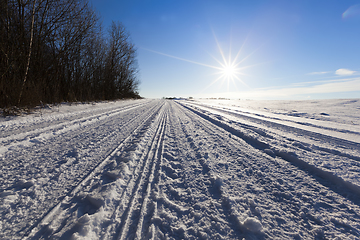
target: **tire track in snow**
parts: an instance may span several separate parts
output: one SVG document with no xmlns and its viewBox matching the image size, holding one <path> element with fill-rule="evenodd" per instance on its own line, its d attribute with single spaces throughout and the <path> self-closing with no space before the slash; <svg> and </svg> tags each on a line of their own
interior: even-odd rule
<svg viewBox="0 0 360 240">
<path fill-rule="evenodd" d="M 160 168 L 162 164 L 163 159 L 164 145 L 165 137 L 165 133 L 169 123 L 168 117 L 169 113 L 167 108 L 167 112 L 163 121 L 163 128 L 160 134 L 159 138 L 163 138 L 158 143 L 154 155 L 155 160 L 156 158 L 156 164 L 154 161 L 152 164 L 150 176 L 147 180 L 146 196 L 145 197 L 143 203 L 141 207 L 139 223 L 137 225 L 137 229 L 135 239 L 142 239 L 147 238 L 149 233 L 149 229 L 151 226 L 150 220 L 154 213 L 154 205 L 152 201 L 155 199 L 150 199 L 152 192 L 157 186 L 160 182 L 158 181 Z"/>
<path fill-rule="evenodd" d="M 314 239 L 335 238 L 339 233 L 343 238 L 356 239 L 360 234 L 360 214 L 359 207 L 333 191 L 331 184 L 320 178 L 274 154 L 273 148 L 276 143 L 288 143 L 286 139 L 278 139 L 272 135 L 261 135 L 261 131 L 254 133 L 237 128 L 230 124 L 229 129 L 221 127 L 229 125 L 220 120 L 208 120 L 172 101 L 162 101 L 165 105 L 160 104 L 138 114 L 131 112 L 131 116 L 137 116 L 125 130 L 124 137 L 112 132 L 115 144 L 110 151 L 92 147 L 91 151 L 107 152 L 98 159 L 107 163 L 91 172 L 87 180 L 81 177 L 82 184 L 75 193 L 63 199 L 58 210 L 49 215 L 32 230 L 30 239 L 68 239 L 72 238 L 119 239 L 242 239 L 260 239 L 264 238 L 279 239 Z M 95 139 L 102 145 L 106 143 L 110 130 Z M 108 123 L 123 125 L 126 121 L 115 118 Z M 257 142 L 263 142 L 267 148 L 258 147 Z M 95 127 L 91 131 L 95 133 L 104 129 Z M 278 154 L 291 152 L 294 148 L 291 150 L 274 152 Z M 137 153 L 127 161 L 124 159 L 132 153 Z M 236 135 L 238 130 L 248 141 Z M 74 141 L 87 140 L 83 136 Z M 113 166 L 118 171 L 112 172 Z M 138 131 L 128 132 L 136 128 Z M 92 160 L 98 164 L 97 158 Z M 121 166 L 129 167 L 122 170 Z"/>
<path fill-rule="evenodd" d="M 161 154 L 158 151 L 162 149 L 163 136 L 166 119 L 166 114 L 164 110 L 165 106 L 163 106 L 158 116 L 154 121 L 152 128 L 147 131 L 148 136 L 144 139 L 148 144 L 142 150 L 142 154 L 136 163 L 136 167 L 131 174 L 130 178 L 126 184 L 126 187 L 119 197 L 120 201 L 118 202 L 110 219 L 116 220 L 115 222 L 107 226 L 103 232 L 104 235 L 100 238 L 107 239 L 133 238 L 142 236 L 143 229 L 147 228 L 146 224 L 143 219 L 147 213 L 148 198 L 150 193 L 152 181 L 159 164 Z"/>
<path fill-rule="evenodd" d="M 334 142 L 337 144 L 341 143 L 347 146 L 358 146 L 360 142 L 360 132 L 356 131 L 353 129 L 338 129 L 338 128 L 315 125 L 307 122 L 302 122 L 298 119 L 294 120 L 275 118 L 269 116 L 252 113 L 252 114 L 239 111 L 235 111 L 230 109 L 208 106 L 197 103 L 186 103 L 186 105 L 197 105 L 200 109 L 204 109 L 214 110 L 217 112 L 226 113 L 224 114 L 234 116 L 237 118 L 241 118 L 251 122 L 251 123 L 256 124 L 258 123 L 262 126 L 266 126 L 270 128 L 276 128 L 280 129 L 284 132 L 299 132 L 299 135 L 306 135 L 323 140 L 323 139 L 327 139 L 328 142 Z M 349 139 L 349 135 L 354 136 Z M 249 126 L 245 124 L 243 125 L 249 127 Z"/>
<path fill-rule="evenodd" d="M 48 195 L 51 199 L 49 200 L 45 189 L 46 196 L 39 196 L 43 199 L 40 203 L 35 201 L 40 201 L 36 198 L 29 200 L 34 202 L 31 207 L 25 210 L 22 215 L 20 219 L 27 219 L 27 221 L 23 221 L 21 222 L 24 227 L 15 233 L 14 238 L 20 237 L 16 235 L 21 235 L 35 222 L 37 222 L 37 220 L 42 214 L 43 209 L 47 212 L 48 207 L 52 206 L 54 198 L 55 198 L 57 202 L 62 199 L 63 194 L 74 188 L 73 183 L 78 182 L 78 179 L 81 178 L 86 177 L 87 170 L 93 167 L 86 165 L 84 171 L 80 175 L 76 172 L 73 173 L 73 167 L 80 163 L 71 163 L 71 161 L 66 162 L 68 163 L 63 164 L 65 168 L 61 167 L 60 175 L 64 173 L 61 171 L 69 172 L 73 178 L 69 179 L 68 176 L 64 176 L 71 182 L 58 182 L 57 178 L 58 176 L 53 176 L 49 179 L 45 183 L 42 187 L 52 188 L 52 195 Z M 97 143 L 102 143 L 108 138 L 114 135 L 114 131 L 108 135 L 106 135 Z M 3 228 L 4 232 L 6 232 L 2 234 L 8 235 L 10 230 L 18 226 L 14 224 L 14 227 L 8 228 Z M 48 145 L 44 145 L 44 146 L 37 148 L 37 152 L 45 150 L 44 152 L 47 152 Z M 16 177 L 13 177 L 10 179 L 15 180 L 22 175 L 21 173 L 21 169 L 16 169 L 20 174 L 16 174 Z M 14 203 L 15 207 L 18 201 L 23 201 L 21 194 L 18 199 Z M 23 156 L 30 160 L 35 157 L 23 154 Z M 9 187 L 8 190 L 14 189 L 18 192 L 17 185 L 12 186 L 14 187 Z M 34 161 L 32 163 L 38 164 L 39 162 L 42 164 L 43 161 Z M 86 132 L 85 128 L 79 134 Z M 47 168 L 41 169 L 46 173 Z M 33 165 L 33 169 L 37 169 L 37 167 Z M 11 170 L 8 174 L 14 174 Z M 50 184 L 55 182 L 55 186 L 52 185 Z M 69 142 L 72 138 L 70 134 Z M 21 190 L 22 186 L 20 186 L 18 190 Z M 50 158 L 48 161 L 51 164 Z M 36 209 L 32 206 L 37 206 Z M 67 170 L 65 165 L 69 168 Z M 55 166 L 49 166 L 53 168 Z M 43 195 L 42 191 L 40 194 Z M 96 128 L 98 126 L 93 126 Z M 36 157 L 36 153 L 34 156 Z M 30 199 L 26 199 L 27 201 Z M 38 191 L 39 189 L 35 190 Z"/>
<path fill-rule="evenodd" d="M 191 111 L 196 114 L 200 117 L 221 128 L 233 135 L 237 136 L 246 142 L 254 148 L 264 152 L 272 157 L 279 157 L 311 175 L 315 176 L 319 183 L 331 189 L 335 192 L 343 196 L 348 198 L 355 203 L 360 206 L 360 186 L 347 181 L 340 177 L 336 175 L 332 172 L 321 169 L 305 161 L 300 158 L 293 152 L 280 149 L 246 134 L 241 131 L 234 128 L 195 109 L 181 104 L 185 108 Z M 351 191 L 353 195 L 349 194 Z"/>
<path fill-rule="evenodd" d="M 17 135 L 31 132 L 36 131 L 53 126 L 58 126 L 65 122 L 69 123 L 78 119 L 85 119 L 92 116 L 98 116 L 102 114 L 107 115 L 118 110 L 125 109 L 132 106 L 136 106 L 146 105 L 152 102 L 148 100 L 138 100 L 136 101 L 122 101 L 110 103 L 90 104 L 95 105 L 84 109 L 80 106 L 83 104 L 75 104 L 75 110 L 79 105 L 80 109 L 74 111 L 66 112 L 66 109 L 61 112 L 57 113 L 56 110 L 52 112 L 48 113 L 44 115 L 36 116 L 36 113 L 24 118 L 20 117 L 16 117 L 10 120 L 0 121 L 0 129 L 5 130 L 0 133 L 0 138 L 5 138 L 11 136 L 17 136 Z"/>
<path fill-rule="evenodd" d="M 138 132 L 131 135 L 129 140 L 124 144 L 123 148 L 118 151 L 108 165 L 109 171 L 101 172 L 102 177 L 93 178 L 91 184 L 84 189 L 79 195 L 83 200 L 77 205 L 81 205 L 77 208 L 84 208 L 83 203 L 85 201 L 85 211 L 87 207 L 86 205 L 94 206 L 96 211 L 82 213 L 81 217 L 75 219 L 61 231 L 56 233 L 62 239 L 67 239 L 71 237 L 77 239 L 76 235 L 86 235 L 90 231 L 97 236 L 92 238 L 108 239 L 113 237 L 114 233 L 112 227 L 117 224 L 116 211 L 117 207 L 120 207 L 126 193 L 126 189 L 129 189 L 128 185 L 131 185 L 131 179 L 125 184 L 128 179 L 135 178 L 142 169 L 143 165 L 141 163 L 143 159 L 138 157 L 138 152 L 145 153 L 149 139 L 151 143 L 151 136 L 154 131 L 154 126 L 153 122 L 157 120 L 159 114 L 161 114 L 163 103 L 154 113 L 154 115 Z M 136 166 L 134 170 L 132 168 L 128 169 L 129 165 Z M 90 195 L 90 201 L 86 201 L 87 199 Z M 85 198 L 80 195 L 85 195 Z"/>
<path fill-rule="evenodd" d="M 121 113 L 135 109 L 142 106 L 146 104 L 142 103 L 136 103 L 129 106 L 124 106 L 124 107 L 98 114 L 79 118 L 69 121 L 62 122 L 55 125 L 51 125 L 47 127 L 37 129 L 23 132 L 5 137 L 0 138 L 0 142 L 2 146 L 0 150 L 0 154 L 4 154 L 8 149 L 13 148 L 20 145 L 27 146 L 31 146 L 35 144 L 40 141 L 40 142 L 45 139 L 52 138 L 56 135 L 63 134 L 70 131 L 73 131 L 79 128 L 93 124 L 99 121 L 102 121 L 107 118 L 116 116 Z"/>
<path fill-rule="evenodd" d="M 172 136 L 174 142 L 174 146 L 168 145 L 166 148 L 166 156 L 163 157 L 170 166 L 163 165 L 163 175 L 162 186 L 156 199 L 157 212 L 154 213 L 152 232 L 152 239 L 164 238 L 166 236 L 171 239 L 198 238 L 202 239 L 215 238 L 238 239 L 242 235 L 232 221 L 233 219 L 227 207 L 223 204 L 217 181 L 205 161 L 206 155 L 200 150 L 202 146 L 198 146 L 192 133 L 187 129 L 186 120 L 183 119 L 183 114 L 178 107 L 171 103 L 171 107 L 172 117 L 170 123 L 174 132 Z M 211 221 L 211 226 L 202 226 L 203 224 L 207 225 Z"/>
<path fill-rule="evenodd" d="M 194 137 L 189 131 L 183 123 L 182 127 L 184 132 L 189 136 L 191 136 L 189 139 L 194 152 L 197 152 L 197 157 L 200 158 L 199 162 L 202 167 L 204 175 L 206 175 L 210 183 L 208 186 L 209 192 L 213 198 L 217 200 L 222 209 L 222 211 L 225 215 L 227 223 L 231 228 L 233 232 L 235 238 L 240 239 L 244 238 L 248 232 L 236 215 L 229 202 L 227 197 L 222 188 L 222 179 L 213 171 L 211 166 L 208 163 L 207 159 L 209 155 L 209 152 L 204 152 L 207 150 L 201 150 L 202 148 L 196 139 L 201 135 L 197 132 Z M 187 116 L 188 118 L 192 119 L 188 112 L 184 111 L 184 109 L 179 108 L 183 115 Z M 206 126 L 207 131 L 213 134 L 219 134 L 213 129 L 209 128 Z M 261 239 L 262 237 L 261 235 L 257 235 L 256 239 Z M 206 125 L 202 122 L 203 126 Z M 219 142 L 218 140 L 213 142 Z M 250 236 L 246 236 L 248 237 L 253 238 Z"/>
<path fill-rule="evenodd" d="M 248 114 L 244 115 L 239 112 L 228 111 L 221 109 L 211 107 L 198 104 L 190 103 L 192 104 L 178 102 L 181 104 L 190 106 L 193 105 L 199 106 L 194 108 L 193 109 L 199 112 L 205 113 L 204 108 L 207 109 L 222 113 L 228 116 L 233 116 L 237 119 L 244 119 L 246 122 L 236 122 L 237 125 L 244 129 L 250 130 L 255 132 L 265 137 L 269 138 L 273 137 L 265 131 L 273 131 L 276 136 L 280 129 L 280 133 L 290 133 L 294 137 L 298 138 L 299 137 L 304 138 L 305 135 L 308 140 L 310 139 L 315 143 L 317 142 L 326 140 L 326 142 L 334 147 L 330 148 L 320 146 L 316 146 L 316 150 L 322 151 L 328 153 L 341 157 L 345 157 L 356 161 L 360 161 L 360 157 L 355 155 L 360 155 L 360 143 L 336 137 L 336 136 L 325 135 L 321 133 L 316 132 L 301 128 L 302 123 L 299 123 L 298 127 L 294 126 L 290 126 L 278 122 L 282 120 L 277 118 L 277 122 L 273 122 L 265 118 L 264 117 L 260 119 L 255 117 L 248 116 Z M 308 151 L 310 147 L 306 146 L 298 146 Z M 360 135 L 360 132 L 356 132 L 352 131 L 351 134 L 356 135 Z M 346 153 L 344 148 L 351 151 L 353 154 Z M 314 126 L 314 130 L 321 128 L 321 126 Z M 343 151 L 336 150 L 340 145 Z M 337 129 L 328 129 L 332 131 L 337 131 Z M 267 126 L 266 130 L 264 130 L 264 126 Z M 340 131 L 343 133 L 348 133 L 345 131 Z M 232 123 L 231 119 L 229 122 Z"/>
<path fill-rule="evenodd" d="M 150 199 L 151 192 L 154 188 L 157 182 L 155 181 L 156 175 L 157 177 L 162 162 L 162 158 L 164 145 L 164 134 L 166 130 L 168 121 L 168 115 L 164 116 L 163 124 L 157 145 L 156 145 L 152 163 L 151 170 L 150 174 L 146 181 L 146 193 L 145 197 L 141 206 L 139 223 L 138 221 L 137 228 L 135 239 L 143 239 L 148 231 L 149 225 L 149 221 L 144 218 L 148 218 L 152 215 L 151 210 L 152 206 Z"/>
<path fill-rule="evenodd" d="M 102 171 L 106 164 L 108 164 L 110 159 L 132 138 L 136 133 L 146 126 L 148 122 L 152 120 L 155 117 L 162 106 L 157 106 L 155 111 L 148 111 L 152 114 L 148 114 L 141 124 L 138 125 L 129 136 L 128 136 L 114 149 L 91 171 L 70 191 L 66 195 L 61 197 L 63 199 L 54 206 L 43 216 L 39 219 L 37 223 L 29 228 L 27 230 L 23 237 L 31 239 L 37 239 L 43 235 L 41 234 L 48 234 L 48 225 L 57 220 L 57 217 L 63 215 L 60 213 L 66 210 L 66 208 L 62 210 L 62 206 L 67 206 L 70 201 L 75 197 L 77 193 L 81 191 L 85 186 L 89 184 L 91 179 L 95 178 L 96 175 L 102 174 Z M 130 122 L 126 123 L 129 125 L 137 119 L 133 118 Z"/>
<path fill-rule="evenodd" d="M 224 205 L 229 208 L 234 217 L 238 216 L 239 229 L 249 233 L 247 225 L 255 222 L 250 218 L 241 221 L 241 210 L 250 212 L 261 220 L 264 226 L 271 226 L 270 230 L 265 228 L 266 236 L 272 238 L 278 235 L 272 235 L 273 228 L 273 220 L 267 216 L 263 217 L 265 209 L 279 208 L 274 213 L 278 214 L 279 223 L 286 222 L 282 217 L 288 215 L 288 213 L 281 215 L 281 209 L 288 209 L 285 211 L 293 211 L 300 221 L 308 221 L 307 225 L 302 224 L 297 227 L 305 228 L 301 232 L 306 233 L 313 237 L 321 237 L 327 234 L 326 230 L 329 225 L 336 225 L 342 233 L 340 222 L 343 220 L 337 220 L 336 211 L 343 212 L 346 208 L 348 214 L 347 219 L 351 220 L 346 225 L 346 232 L 352 236 L 358 236 L 360 233 L 356 223 L 359 219 L 359 207 L 346 200 L 347 196 L 339 196 L 328 191 L 328 189 L 333 190 L 337 190 L 334 186 L 302 169 L 292 169 L 291 165 L 285 165 L 280 161 L 263 152 L 261 148 L 255 148 L 250 144 L 215 123 L 206 120 L 190 109 L 185 108 L 183 111 L 191 120 L 196 129 L 202 128 L 212 136 L 211 145 L 220 145 L 220 147 L 225 149 L 230 148 L 239 150 L 228 150 L 231 157 L 227 157 L 226 162 L 220 164 L 215 161 L 210 161 L 209 169 L 219 173 L 222 177 L 227 175 L 225 173 L 233 174 L 241 169 L 245 169 L 245 176 L 239 175 L 234 175 L 230 178 L 239 177 L 239 186 L 234 189 L 235 185 L 228 185 L 231 181 L 221 185 L 220 190 L 223 195 Z M 330 223 L 320 220 L 315 213 L 321 210 L 321 214 L 328 215 L 327 210 L 323 211 L 323 207 L 328 208 L 332 218 Z M 236 188 L 248 195 L 250 199 L 233 195 Z M 291 228 L 286 233 L 288 237 L 300 237 L 294 231 L 293 226 L 287 226 Z M 234 152 L 244 153 L 248 156 L 237 162 L 233 161 L 240 156 Z M 321 226 L 321 230 L 313 232 L 309 231 L 314 226 Z M 299 185 L 295 187 L 302 190 L 298 193 L 294 192 L 294 186 L 292 186 L 292 182 Z M 226 158 L 227 153 L 223 152 L 220 158 Z M 260 161 L 255 161 L 256 158 L 264 159 Z M 200 138 L 197 142 L 205 141 Z M 212 157 L 217 155 L 216 150 Z M 279 192 L 281 188 L 285 193 Z M 271 160 L 266 164 L 266 159 Z M 244 142 L 248 146 L 242 146 Z M 260 189 L 266 189 L 266 191 L 260 191 Z M 284 231 L 284 225 L 280 228 Z M 284 180 L 278 178 L 280 175 Z M 242 181 L 244 186 L 240 187 Z M 228 168 L 233 170 L 228 172 Z M 223 170 L 217 170 L 218 167 Z M 291 180 L 292 176 L 296 177 Z M 279 181 L 280 185 L 276 183 Z M 265 205 L 260 202 L 263 201 Z"/>
<path fill-rule="evenodd" d="M 34 146 L 23 146 L 19 149 L 15 148 L 8 152 L 10 156 L 4 155 L 2 165 L 3 169 L 7 169 L 7 174 L 15 174 L 20 177 L 22 173 L 26 171 L 26 167 L 31 164 L 33 169 L 43 168 L 42 171 L 46 168 L 54 168 L 54 166 L 45 166 L 51 163 L 57 165 L 62 163 L 60 162 L 55 162 L 52 156 L 50 160 L 42 160 L 38 153 L 45 153 L 52 152 L 52 145 L 63 151 L 68 150 L 68 153 L 57 155 L 63 158 L 67 155 L 70 157 L 76 157 L 73 155 L 78 155 L 78 150 L 82 148 L 87 148 L 84 155 L 89 155 L 89 149 L 91 152 L 91 147 L 96 144 L 99 145 L 106 141 L 113 136 L 121 134 L 130 128 L 135 126 L 129 126 L 133 123 L 137 124 L 132 118 L 138 118 L 142 116 L 138 114 L 131 118 L 133 114 L 130 111 L 129 116 L 125 115 L 124 120 L 115 125 L 116 129 L 109 134 L 108 132 L 103 129 L 99 130 L 100 127 L 104 128 L 108 124 L 114 121 L 115 116 L 109 117 L 107 115 L 103 121 L 96 121 L 97 124 L 91 124 L 85 127 L 77 128 L 76 131 L 67 131 L 57 137 L 51 142 L 49 141 L 33 143 Z M 17 179 L 7 176 L 3 179 L 8 182 L 0 182 L 4 188 L 10 188 L 15 183 L 11 182 Z M 150 112 L 157 105 L 153 105 L 146 111 Z M 89 138 L 92 137 L 90 141 L 84 141 L 84 135 Z M 76 148 L 72 147 L 72 145 L 81 145 Z M 86 143 L 89 145 L 83 146 L 83 142 Z M 30 161 L 33 159 L 39 159 L 36 161 Z M 143 112 L 140 114 L 149 114 L 144 112 Z M 16 161 L 12 160 L 16 157 Z M 62 170 L 59 174 L 63 174 Z M 61 160 L 65 162 L 65 159 Z M 34 164 L 38 164 L 35 167 Z"/>
<path fill-rule="evenodd" d="M 55 142 L 42 144 L 36 148 L 23 149 L 19 152 L 15 152 L 2 162 L 3 166 L 3 179 L 2 186 L 5 193 L 10 194 L 15 197 L 10 207 L 10 212 L 6 211 L 1 217 L 5 222 L 3 225 L 3 233 L 0 233 L 0 237 L 17 233 L 13 236 L 19 238 L 26 232 L 29 227 L 37 222 L 39 218 L 49 210 L 56 203 L 62 200 L 64 196 L 74 188 L 101 160 L 105 154 L 109 154 L 111 150 L 135 128 L 140 124 L 143 119 L 152 114 L 152 111 L 156 111 L 156 104 L 152 104 L 148 109 L 133 113 L 131 112 L 118 124 L 113 124 L 116 131 L 99 131 L 99 126 L 106 125 L 106 121 L 114 122 L 115 119 L 104 121 L 76 132 L 70 132 L 65 136 L 56 140 Z M 37 178 L 28 179 L 25 174 L 30 170 L 33 174 L 37 172 Z M 23 204 L 27 204 L 26 209 L 18 208 Z M 13 212 L 17 213 L 12 218 L 7 216 Z M 84 153 L 77 151 L 84 148 Z M 122 129 L 116 128 L 118 125 Z M 114 139 L 116 137 L 120 138 L 118 140 Z M 90 147 L 88 137 L 90 140 Z"/>
<path fill-rule="evenodd" d="M 168 127 L 165 136 L 165 144 L 162 151 L 163 153 L 162 158 L 159 164 L 159 168 L 153 186 L 153 191 L 151 195 L 152 204 L 150 206 L 152 211 L 147 217 L 149 227 L 147 232 L 144 232 L 144 236 L 148 239 L 165 239 L 165 233 L 168 238 L 175 234 L 180 239 L 186 238 L 184 235 L 184 222 L 173 222 L 175 216 L 171 217 L 174 214 L 179 216 L 175 219 L 181 218 L 182 215 L 186 215 L 190 213 L 190 208 L 186 206 L 190 202 L 192 197 L 190 192 L 187 191 L 187 186 L 182 173 L 185 171 L 178 158 L 181 158 L 178 153 L 179 148 L 175 140 L 178 136 L 178 132 L 176 130 L 174 115 L 175 113 L 172 108 L 172 104 L 169 104 L 171 115 L 169 116 L 168 123 L 170 127 Z"/>
<path fill-rule="evenodd" d="M 355 192 L 358 196 L 360 185 L 360 180 L 357 175 L 360 170 L 360 144 L 355 142 L 331 136 L 316 133 L 299 128 L 289 126 L 269 121 L 242 115 L 241 113 L 227 112 L 225 110 L 213 108 L 233 120 L 229 121 L 216 114 L 210 114 L 203 110 L 196 108 L 195 110 L 216 122 L 216 124 L 226 128 L 230 127 L 229 131 L 236 134 L 241 133 L 243 137 L 250 141 L 259 147 L 258 142 L 271 142 L 278 141 L 281 143 L 275 144 L 266 144 L 272 147 L 266 149 L 265 143 L 265 151 L 270 155 L 274 157 L 281 155 L 298 166 L 319 176 L 325 179 L 331 179 L 333 184 L 344 186 L 349 190 Z M 284 147 L 292 150 L 283 150 L 281 141 L 288 144 Z M 243 122 L 242 119 L 251 119 L 250 123 L 247 121 Z M 357 196 L 351 198 L 357 200 Z M 198 106 L 205 107 L 199 104 L 195 104 Z M 214 109 L 206 106 L 205 108 Z M 235 120 L 232 116 L 236 116 Z M 352 132 L 355 133 L 360 134 L 359 132 Z"/>
<path fill-rule="evenodd" d="M 157 129 L 152 140 L 152 143 L 150 148 L 145 156 L 144 165 L 142 171 L 137 179 L 128 203 L 126 208 L 122 216 L 121 223 L 117 228 L 118 233 L 116 235 L 115 239 L 141 239 L 142 235 L 143 227 L 143 222 L 147 209 L 148 198 L 149 198 L 151 188 L 151 184 L 154 179 L 154 173 L 157 165 L 161 158 L 161 154 L 159 150 L 161 151 L 164 137 L 164 133 L 166 121 L 165 111 L 164 110 L 160 117 Z"/>
</svg>

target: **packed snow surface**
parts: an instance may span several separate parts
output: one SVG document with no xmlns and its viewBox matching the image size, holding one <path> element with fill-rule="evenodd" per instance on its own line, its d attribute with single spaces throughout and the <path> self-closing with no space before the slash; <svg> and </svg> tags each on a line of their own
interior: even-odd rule
<svg viewBox="0 0 360 240">
<path fill-rule="evenodd" d="M 0 118 L 0 239 L 360 239 L 360 99 L 344 100 L 300 101 L 158 100 L 144 99 L 103 103 L 66 105 L 44 108 L 28 115 Z"/>
</svg>

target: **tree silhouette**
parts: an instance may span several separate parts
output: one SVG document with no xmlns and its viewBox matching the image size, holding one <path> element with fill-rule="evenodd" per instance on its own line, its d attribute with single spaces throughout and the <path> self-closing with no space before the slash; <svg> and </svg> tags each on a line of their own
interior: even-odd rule
<svg viewBox="0 0 360 240">
<path fill-rule="evenodd" d="M 13 106 L 21 107 L 26 106 L 31 107 L 43 103 L 55 103 L 66 101 L 109 100 L 132 97 L 140 97 L 137 91 L 139 83 L 138 78 L 138 67 L 136 59 L 136 49 L 131 42 L 129 34 L 121 23 L 113 22 L 108 31 L 108 37 L 104 37 L 103 30 L 97 15 L 86 0 L 1 0 L 0 5 L 0 107 L 6 108 Z"/>
</svg>

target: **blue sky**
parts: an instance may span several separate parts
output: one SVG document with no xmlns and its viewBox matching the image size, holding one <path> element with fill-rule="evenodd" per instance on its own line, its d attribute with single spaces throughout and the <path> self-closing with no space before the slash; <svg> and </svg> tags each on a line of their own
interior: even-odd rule
<svg viewBox="0 0 360 240">
<path fill-rule="evenodd" d="M 246 0 L 121 0 L 89 0 L 101 17 L 104 27 L 109 26 L 112 20 L 122 22 L 129 32 L 133 42 L 138 49 L 137 54 L 140 72 L 140 95 L 147 98 L 175 97 L 222 97 L 238 99 L 309 99 L 332 98 L 360 98 L 360 1 L 308 0 Z"/>
</svg>

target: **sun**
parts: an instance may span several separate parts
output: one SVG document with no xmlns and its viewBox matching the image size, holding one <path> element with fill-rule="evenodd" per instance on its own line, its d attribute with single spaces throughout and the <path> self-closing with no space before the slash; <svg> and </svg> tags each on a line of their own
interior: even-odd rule
<svg viewBox="0 0 360 240">
<path fill-rule="evenodd" d="M 217 60 L 220 66 L 220 67 L 217 68 L 218 70 L 215 74 L 220 76 L 217 78 L 211 83 L 207 86 L 207 88 L 219 81 L 223 84 L 224 83 L 226 83 L 228 92 L 230 89 L 230 85 L 233 85 L 238 91 L 236 82 L 239 82 L 248 87 L 248 85 L 241 79 L 241 75 L 246 75 L 241 71 L 245 68 L 242 68 L 238 67 L 239 63 L 235 60 L 237 59 L 226 61 L 224 58 L 224 62 L 221 62 Z"/>
<path fill-rule="evenodd" d="M 221 82 L 221 85 L 226 82 L 228 93 L 230 90 L 230 85 L 235 87 L 237 91 L 238 89 L 236 84 L 240 82 L 244 87 L 251 88 L 243 81 L 242 76 L 250 76 L 244 73 L 246 68 L 252 67 L 259 64 L 249 65 L 244 65 L 244 62 L 252 55 L 257 51 L 257 49 L 244 57 L 240 57 L 246 41 L 247 39 L 245 40 L 239 50 L 236 54 L 232 55 L 232 51 L 231 42 L 228 48 L 229 52 L 226 56 L 223 51 L 213 30 L 213 34 L 219 53 L 220 51 L 220 58 L 217 58 L 208 52 L 208 53 L 219 65 L 211 65 L 190 60 L 179 57 L 156 51 L 144 48 L 142 49 L 158 54 L 180 60 L 210 68 L 214 69 L 217 71 L 210 75 L 218 75 L 218 77 L 214 80 L 201 91 L 204 91 L 216 83 Z"/>
<path fill-rule="evenodd" d="M 222 70 L 221 71 L 224 76 L 224 77 L 229 78 L 234 78 L 236 77 L 238 73 L 236 67 L 232 64 L 230 65 L 228 65 L 224 66 Z"/>
<path fill-rule="evenodd" d="M 212 67 L 218 70 L 215 74 L 220 76 L 211 82 L 205 89 L 209 87 L 218 82 L 221 82 L 221 84 L 226 83 L 228 92 L 230 89 L 230 85 L 234 86 L 237 91 L 237 83 L 240 82 L 243 86 L 249 87 L 242 79 L 245 75 L 244 70 L 252 66 L 243 64 L 246 59 L 250 57 L 253 53 L 250 54 L 244 57 L 240 57 L 245 43 L 245 41 L 239 50 L 236 54 L 232 55 L 231 41 L 228 48 L 229 50 L 227 56 L 224 52 L 214 32 L 213 31 L 213 35 L 220 55 L 220 59 L 217 58 L 210 54 L 209 55 L 218 63 L 218 67 Z"/>
</svg>

